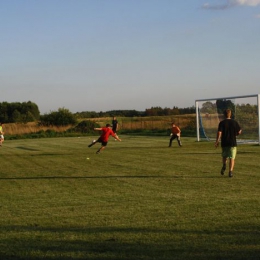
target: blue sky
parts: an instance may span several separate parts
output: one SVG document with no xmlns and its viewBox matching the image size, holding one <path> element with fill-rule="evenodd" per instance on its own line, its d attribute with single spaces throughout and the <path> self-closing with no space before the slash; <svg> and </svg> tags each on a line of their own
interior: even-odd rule
<svg viewBox="0 0 260 260">
<path fill-rule="evenodd" d="M 202 99 L 229 96 L 260 94 L 260 0 L 7 0 L 0 0 L 0 80 L 1 102 L 35 102 L 39 107 L 41 114 L 48 113 L 64 107 L 72 112 L 91 111 L 102 111 L 126 109 L 144 110 L 153 106 L 170 107 L 176 106 L 181 108 L 193 106 L 196 99 Z"/>
</svg>

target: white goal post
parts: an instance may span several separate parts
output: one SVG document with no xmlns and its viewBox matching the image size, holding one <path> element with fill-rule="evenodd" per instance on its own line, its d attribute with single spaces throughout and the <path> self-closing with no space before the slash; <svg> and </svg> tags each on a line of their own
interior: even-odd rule
<svg viewBox="0 0 260 260">
<path fill-rule="evenodd" d="M 228 97 L 224 97 L 205 99 L 200 99 L 195 101 L 196 113 L 196 121 L 197 141 L 200 141 L 202 137 L 206 140 L 215 140 L 217 132 L 218 123 L 223 119 L 223 111 L 228 108 L 232 110 L 232 114 L 234 119 L 241 125 L 242 130 L 242 134 L 238 142 L 243 143 L 258 143 L 260 146 L 260 108 L 259 104 L 260 100 L 260 94 L 255 94 L 253 95 L 249 95 Z"/>
</svg>

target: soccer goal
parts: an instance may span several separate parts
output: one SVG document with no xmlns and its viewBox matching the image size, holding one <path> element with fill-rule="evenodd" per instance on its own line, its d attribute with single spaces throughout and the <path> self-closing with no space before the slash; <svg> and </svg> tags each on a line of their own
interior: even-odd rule
<svg viewBox="0 0 260 260">
<path fill-rule="evenodd" d="M 242 129 L 242 134 L 238 138 L 238 143 L 258 143 L 260 146 L 260 108 L 259 104 L 260 100 L 260 94 L 254 94 L 256 95 L 251 95 L 228 97 L 207 99 L 195 100 L 196 112 L 196 119 L 197 137 L 197 141 L 200 141 L 202 139 L 210 141 L 210 140 L 215 141 L 217 132 L 217 128 L 220 121 L 224 119 L 223 112 L 226 109 L 231 109 L 232 113 L 232 118 L 236 120 L 240 125 Z"/>
</svg>

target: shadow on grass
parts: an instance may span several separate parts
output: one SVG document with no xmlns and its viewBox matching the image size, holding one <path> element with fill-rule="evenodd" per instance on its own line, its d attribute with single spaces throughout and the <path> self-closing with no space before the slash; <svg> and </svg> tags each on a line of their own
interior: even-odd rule
<svg viewBox="0 0 260 260">
<path fill-rule="evenodd" d="M 0 256 L 2 260 L 19 259 L 35 260 L 46 259 L 65 259 L 112 260 L 137 260 L 141 259 L 146 260 L 171 260 L 180 259 L 191 260 L 197 259 L 202 260 L 206 259 L 237 260 L 259 260 L 259 239 L 258 227 L 254 226 L 236 227 L 232 227 L 227 230 L 223 230 L 223 227 L 216 230 L 193 230 L 150 228 L 140 228 L 100 227 L 41 227 L 36 225 L 30 226 L 19 226 L 15 225 L 5 226 L 0 228 L 1 233 L 12 233 L 11 238 L 2 239 L 0 245 Z"/>
<path fill-rule="evenodd" d="M 74 154 L 72 153 L 36 153 L 32 154 L 23 154 L 18 156 L 21 157 L 25 157 L 23 158 L 30 157 L 34 157 L 49 156 L 71 156 Z M 8 157 L 15 157 L 18 155 L 14 154 L 10 154 L 12 155 L 8 155 Z M 39 150 L 36 151 L 35 149 L 35 152 L 38 152 Z"/>
<path fill-rule="evenodd" d="M 40 156 L 38 157 L 43 156 L 65 156 L 69 155 L 70 156 L 74 154 L 70 153 L 43 153 L 39 154 L 32 154 L 28 156 L 35 157 Z"/>
<path fill-rule="evenodd" d="M 144 178 L 151 179 L 180 179 L 185 178 L 185 179 L 189 178 L 194 179 L 216 179 L 223 178 L 223 176 L 196 176 L 185 175 L 163 176 L 162 175 L 158 176 L 142 176 L 138 175 L 134 176 L 123 176 L 125 175 L 117 176 L 110 175 L 108 176 L 42 176 L 22 177 L 1 177 L 0 180 L 35 180 L 40 179 L 38 180 L 45 179 L 117 179 L 121 178 L 126 179 L 124 178 L 135 179 L 146 179 Z"/>
<path fill-rule="evenodd" d="M 38 149 L 31 148 L 29 147 L 19 146 L 15 148 L 25 150 L 32 151 L 41 151 Z"/>
</svg>

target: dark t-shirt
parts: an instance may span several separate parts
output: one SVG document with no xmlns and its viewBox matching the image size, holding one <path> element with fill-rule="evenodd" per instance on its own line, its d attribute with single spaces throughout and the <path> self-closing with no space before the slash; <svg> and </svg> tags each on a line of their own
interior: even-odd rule
<svg viewBox="0 0 260 260">
<path fill-rule="evenodd" d="M 115 133 L 116 132 L 118 123 L 119 122 L 115 119 L 116 120 L 112 120 L 112 129 Z"/>
<path fill-rule="evenodd" d="M 221 139 L 221 146 L 224 147 L 233 147 L 237 146 L 236 137 L 241 129 L 239 125 L 235 120 L 231 119 L 224 119 L 224 120 L 220 122 L 218 127 L 218 131 L 222 132 Z"/>
</svg>

